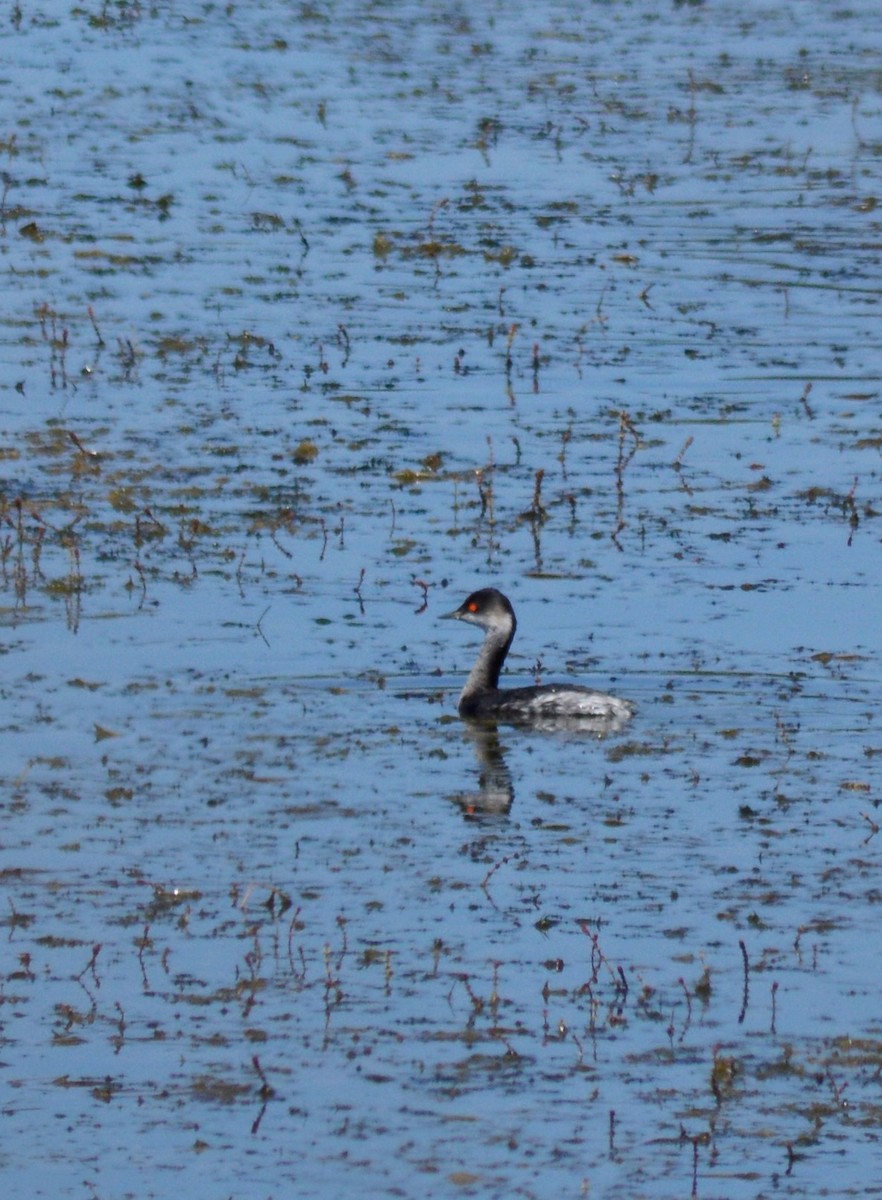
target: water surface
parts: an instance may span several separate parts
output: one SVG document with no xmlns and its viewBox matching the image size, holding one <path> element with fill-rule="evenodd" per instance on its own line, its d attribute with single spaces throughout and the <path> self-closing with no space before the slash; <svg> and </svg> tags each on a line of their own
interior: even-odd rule
<svg viewBox="0 0 882 1200">
<path fill-rule="evenodd" d="M 385 1195 L 741 1197 L 878 1194 L 881 1048 L 877 963 L 880 419 L 879 29 L 872 4 L 495 5 L 289 5 L 266 0 L 243 7 L 120 4 L 11 12 L 5 36 L 0 356 L 4 799 L 0 867 L 6 904 L 0 1031 L 8 1085 L 0 1169 L 11 1195 Z M 467 728 L 455 716 L 455 698 L 477 646 L 437 617 L 487 582 L 505 589 L 520 615 L 511 679 L 578 677 L 637 700 L 637 719 L 614 737 Z"/>
</svg>

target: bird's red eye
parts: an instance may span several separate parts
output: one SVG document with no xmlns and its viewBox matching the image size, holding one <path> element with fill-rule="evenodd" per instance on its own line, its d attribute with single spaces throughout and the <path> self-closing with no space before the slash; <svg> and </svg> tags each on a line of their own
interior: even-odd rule
<svg viewBox="0 0 882 1200">
<path fill-rule="evenodd" d="M 468 603 L 468 611 L 474 613 L 478 611 L 478 604 L 474 602 Z"/>
</svg>

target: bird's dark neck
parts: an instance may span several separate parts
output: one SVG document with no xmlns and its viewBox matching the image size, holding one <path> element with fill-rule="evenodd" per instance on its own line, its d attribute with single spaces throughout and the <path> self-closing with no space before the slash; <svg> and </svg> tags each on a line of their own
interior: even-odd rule
<svg viewBox="0 0 882 1200">
<path fill-rule="evenodd" d="M 462 693 L 462 698 L 489 690 L 495 690 L 498 686 L 499 676 L 515 634 L 515 623 L 513 619 L 510 629 L 488 629 L 477 659 L 469 675 Z"/>
</svg>

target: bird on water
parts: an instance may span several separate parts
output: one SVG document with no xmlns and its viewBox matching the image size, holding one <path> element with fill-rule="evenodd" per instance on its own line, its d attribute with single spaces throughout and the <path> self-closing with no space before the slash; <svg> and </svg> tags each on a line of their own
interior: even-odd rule
<svg viewBox="0 0 882 1200">
<path fill-rule="evenodd" d="M 569 724 L 581 720 L 591 723 L 593 729 L 603 725 L 620 726 L 633 715 L 634 707 L 631 702 L 576 684 L 551 684 L 509 688 L 499 688 L 500 672 L 512 643 L 517 626 L 514 610 L 508 598 L 495 588 L 483 588 L 471 594 L 458 609 L 442 616 L 475 625 L 484 631 L 484 641 L 459 699 L 458 712 L 464 718 L 504 721 L 529 724 L 564 720 Z"/>
</svg>

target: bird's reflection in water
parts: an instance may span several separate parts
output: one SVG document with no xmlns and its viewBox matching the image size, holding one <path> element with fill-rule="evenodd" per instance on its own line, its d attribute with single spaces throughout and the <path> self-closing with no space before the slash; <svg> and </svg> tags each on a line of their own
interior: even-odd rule
<svg viewBox="0 0 882 1200">
<path fill-rule="evenodd" d="M 505 760 L 504 750 L 496 723 L 466 722 L 464 727 L 467 739 L 472 742 L 479 765 L 478 791 L 455 794 L 451 798 L 461 809 L 466 819 L 481 820 L 506 817 L 514 801 L 514 791 L 511 775 Z"/>
<path fill-rule="evenodd" d="M 473 744 L 479 768 L 478 790 L 454 794 L 451 798 L 460 808 L 466 819 L 487 821 L 507 818 L 514 800 L 514 787 L 511 774 L 505 759 L 505 746 L 500 737 L 497 722 L 468 720 L 464 722 L 464 734 Z M 539 723 L 534 720 L 529 723 L 530 732 L 570 734 L 601 740 L 622 730 L 627 725 L 627 718 L 598 720 L 558 718 Z"/>
</svg>

